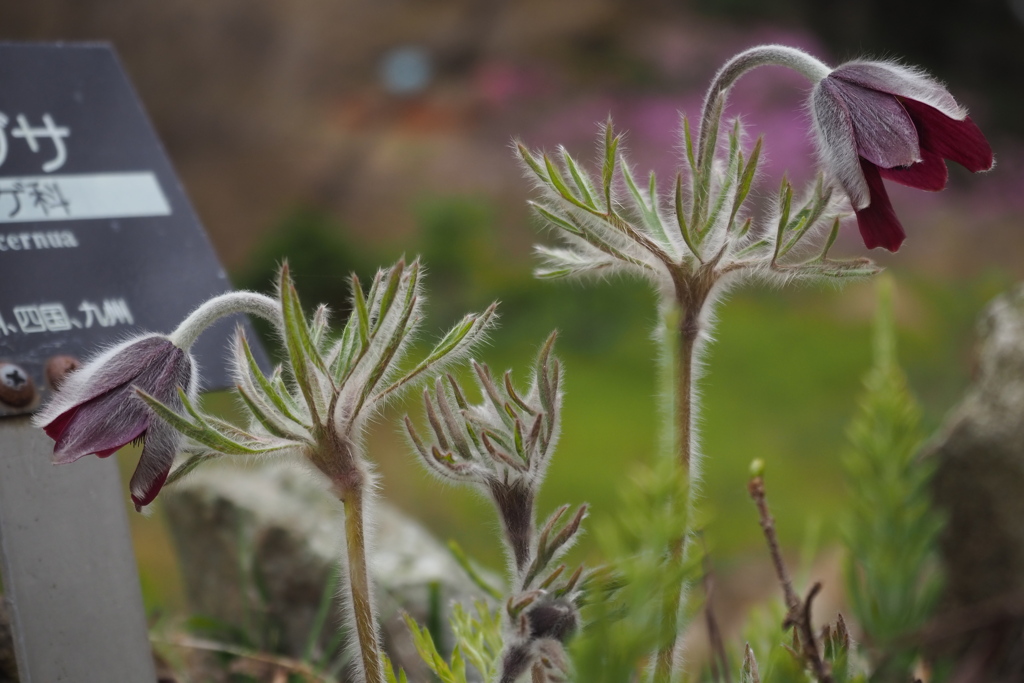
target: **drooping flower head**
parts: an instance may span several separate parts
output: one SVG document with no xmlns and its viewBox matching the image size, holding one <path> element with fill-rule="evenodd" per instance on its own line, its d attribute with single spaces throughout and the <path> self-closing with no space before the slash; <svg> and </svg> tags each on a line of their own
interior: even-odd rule
<svg viewBox="0 0 1024 683">
<path fill-rule="evenodd" d="M 921 190 L 938 191 L 945 187 L 947 179 L 946 159 L 957 162 L 972 172 L 988 170 L 993 166 L 993 150 L 965 110 L 943 86 L 923 73 L 888 62 L 858 61 L 842 64 L 816 83 L 812 96 L 812 110 L 819 152 L 823 163 L 848 196 L 856 213 L 859 228 L 867 248 L 881 247 L 895 252 L 903 242 L 905 234 L 889 200 L 882 177 Z"/>
<path fill-rule="evenodd" d="M 143 451 L 130 483 L 131 497 L 138 510 L 152 502 L 162 487 L 172 466 L 180 441 L 179 433 L 155 415 L 152 410 L 136 393 L 141 390 L 169 405 L 181 406 L 178 388 L 194 397 L 197 391 L 196 366 L 190 355 L 163 335 L 149 334 L 132 339 L 112 347 L 72 374 L 63 382 L 52 399 L 35 418 L 35 423 L 55 440 L 53 463 L 66 464 L 90 454 L 106 457 L 133 441 L 144 440 Z"/>
</svg>

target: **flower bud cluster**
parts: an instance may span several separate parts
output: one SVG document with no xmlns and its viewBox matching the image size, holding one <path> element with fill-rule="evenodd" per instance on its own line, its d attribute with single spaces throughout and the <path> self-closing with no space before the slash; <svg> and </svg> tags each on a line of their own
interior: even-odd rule
<svg viewBox="0 0 1024 683">
<path fill-rule="evenodd" d="M 556 335 L 551 335 L 540 351 L 528 392 L 517 391 L 508 372 L 497 382 L 488 367 L 475 361 L 472 365 L 483 400 L 480 404 L 471 405 L 458 381 L 451 374 L 437 380 L 433 391 L 424 390 L 424 408 L 432 439 L 424 440 L 407 416 L 405 422 L 410 441 L 428 469 L 444 479 L 470 485 L 491 499 L 500 518 L 509 555 L 513 590 L 505 605 L 506 621 L 505 643 L 500 659 L 500 681 L 512 682 L 529 670 L 536 681 L 564 681 L 570 673 L 564 645 L 580 624 L 579 609 L 589 577 L 580 566 L 565 579 L 566 565 L 555 563 L 573 543 L 588 509 L 583 504 L 568 519 L 569 505 L 557 509 L 538 530 L 535 523 L 535 499 L 558 439 L 561 413 L 561 364 L 551 353 Z"/>
<path fill-rule="evenodd" d="M 490 497 L 496 506 L 503 524 L 513 567 L 518 574 L 526 570 L 532 547 L 535 498 L 559 436 L 561 401 L 561 365 L 551 354 L 556 335 L 551 335 L 540 352 L 530 389 L 523 395 L 515 389 L 509 372 L 497 383 L 488 367 L 474 361 L 472 365 L 483 400 L 479 405 L 470 405 L 458 381 L 451 375 L 436 380 L 433 392 L 424 389 L 424 407 L 433 440 L 427 443 L 421 438 L 409 416 L 404 420 L 412 444 L 430 471 L 445 479 L 473 486 Z"/>
</svg>

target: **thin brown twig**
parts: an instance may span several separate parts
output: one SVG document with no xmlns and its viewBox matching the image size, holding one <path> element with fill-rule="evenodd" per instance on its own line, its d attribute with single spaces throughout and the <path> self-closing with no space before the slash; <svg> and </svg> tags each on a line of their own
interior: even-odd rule
<svg viewBox="0 0 1024 683">
<path fill-rule="evenodd" d="M 820 582 L 813 584 L 805 600 L 801 601 L 794 589 L 787 569 L 783 560 L 776 532 L 774 519 L 771 515 L 767 504 L 763 476 L 754 476 L 749 482 L 748 491 L 758 510 L 760 521 L 769 549 L 777 577 L 781 585 L 788 611 L 783 626 L 784 630 L 795 626 L 804 659 L 819 683 L 834 683 L 829 666 L 822 658 L 813 631 L 811 620 L 812 602 L 822 588 Z"/>
<path fill-rule="evenodd" d="M 804 656 L 810 665 L 815 676 L 822 683 L 832 683 L 833 680 L 829 665 L 824 661 L 819 652 L 811 621 L 812 602 L 823 586 L 820 582 L 816 582 L 811 588 L 803 604 L 799 619 L 794 623 L 790 622 L 800 631 L 800 638 Z"/>
<path fill-rule="evenodd" d="M 763 478 L 755 475 L 751 480 L 748 486 L 748 490 L 758 510 L 760 523 L 765 536 L 776 573 L 782 587 L 787 608 L 790 616 L 800 613 L 801 601 L 794 589 L 782 556 L 775 529 L 775 522 L 769 511 L 767 504 Z"/>
<path fill-rule="evenodd" d="M 226 643 L 187 636 L 176 636 L 168 638 L 157 638 L 151 636 L 150 640 L 189 649 L 228 654 L 242 658 L 271 665 L 303 676 L 315 683 L 336 683 L 335 679 L 317 671 L 306 663 L 286 657 L 265 653 Z"/>
</svg>

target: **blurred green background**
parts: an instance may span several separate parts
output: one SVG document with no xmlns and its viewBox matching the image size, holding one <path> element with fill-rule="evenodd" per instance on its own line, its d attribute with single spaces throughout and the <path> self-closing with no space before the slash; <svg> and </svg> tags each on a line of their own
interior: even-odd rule
<svg viewBox="0 0 1024 683">
<path fill-rule="evenodd" d="M 238 286 L 267 289 L 279 260 L 289 258 L 305 303 L 328 302 L 339 320 L 347 314 L 347 275 L 354 270 L 363 280 L 404 254 L 424 257 L 430 301 L 425 342 L 462 314 L 501 300 L 501 327 L 478 356 L 500 371 L 511 366 L 522 382 L 536 349 L 554 327 L 562 331 L 557 349 L 566 367 L 565 429 L 541 501 L 542 513 L 564 502 L 590 501 L 594 524 L 615 514 L 617 489 L 635 464 L 651 458 L 657 424 L 653 295 L 637 282 L 617 279 L 592 284 L 539 282 L 531 278 L 530 244 L 539 239 L 525 205 L 532 192 L 508 150 L 513 136 L 536 148 L 565 144 L 577 158 L 588 159 L 600 123 L 610 114 L 624 131 L 636 166 L 672 178 L 677 161 L 679 112 L 696 113 L 709 78 L 726 57 L 756 43 L 781 42 L 805 48 L 832 63 L 864 54 L 902 57 L 946 80 L 993 142 L 999 165 L 983 178 L 951 168 L 950 189 L 938 195 L 889 188 L 909 236 L 900 254 L 875 256 L 895 274 L 901 358 L 933 428 L 969 382 L 973 321 L 985 302 L 1024 275 L 1022 135 L 1024 131 L 1024 5 L 1018 0 L 993 0 L 965 5 L 948 1 L 548 0 L 344 0 L 139 3 L 132 0 L 39 0 L 5 4 L 0 38 L 15 40 L 109 40 L 117 47 L 222 259 Z M 837 537 L 834 515 L 844 501 L 837 461 L 867 363 L 874 290 L 868 281 L 838 288 L 739 289 L 724 302 L 701 388 L 707 540 L 722 571 L 763 553 L 759 528 L 745 488 L 748 461 L 766 459 L 771 499 L 783 541 L 794 548 L 816 527 L 826 545 Z M 489 507 L 467 492 L 442 486 L 427 477 L 408 451 L 393 419 L 411 406 L 399 406 L 369 434 L 370 454 L 380 467 L 383 497 L 494 566 L 502 564 Z M 757 191 L 768 196 L 785 171 L 799 182 L 813 175 L 803 81 L 777 69 L 764 69 L 736 86 L 729 114 L 741 114 L 751 136 L 764 131 L 767 163 Z M 157 504 L 153 518 L 132 517 L 147 605 L 153 610 L 181 609 L 183 592 Z M 848 225 L 835 248 L 851 256 L 864 253 L 855 229 Z M 210 405 L 229 411 L 230 400 L 214 394 Z M 130 473 L 134 455 L 127 449 L 120 460 Z M 579 555 L 594 551 L 584 538 Z"/>
</svg>

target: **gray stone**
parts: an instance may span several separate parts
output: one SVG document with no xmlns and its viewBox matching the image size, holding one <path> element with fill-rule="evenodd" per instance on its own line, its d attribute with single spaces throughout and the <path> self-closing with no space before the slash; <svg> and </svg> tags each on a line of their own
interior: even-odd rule
<svg viewBox="0 0 1024 683">
<path fill-rule="evenodd" d="M 1024 590 L 1024 284 L 991 303 L 980 318 L 975 378 L 964 398 L 948 418 L 934 453 L 939 460 L 935 483 L 936 501 L 949 515 L 943 542 L 948 566 L 950 595 L 959 603 L 975 603 L 990 597 Z"/>
<path fill-rule="evenodd" d="M 980 317 L 974 381 L 959 405 L 953 410 L 934 446 L 933 456 L 938 459 L 934 486 L 935 502 L 948 516 L 942 539 L 942 550 L 947 573 L 948 608 L 962 615 L 953 621 L 968 622 L 962 617 L 966 612 L 983 628 L 968 635 L 962 645 L 977 654 L 982 640 L 988 662 L 996 663 L 987 680 L 1024 680 L 1024 667 L 1019 660 L 1011 672 L 1005 666 L 1022 655 L 1020 643 L 1004 647 L 1000 642 L 1018 641 L 1024 625 L 1019 607 L 1024 590 L 1024 283 L 993 301 Z"/>
<path fill-rule="evenodd" d="M 315 474 L 289 462 L 257 468 L 242 468 L 228 465 L 204 467 L 164 493 L 164 503 L 181 564 L 192 613 L 240 628 L 262 648 L 293 657 L 305 657 L 318 611 L 326 605 L 329 619 L 311 650 L 314 661 L 328 651 L 341 623 L 340 610 L 329 585 L 343 558 L 343 515 L 340 503 Z M 396 663 L 406 669 L 412 680 L 428 680 L 400 614 L 406 611 L 422 624 L 439 623 L 447 627 L 448 607 L 453 600 L 466 601 L 478 593 L 445 547 L 419 525 L 380 500 L 375 507 L 370 563 L 385 647 Z M 450 647 L 451 635 L 440 633 L 443 644 Z"/>
</svg>

